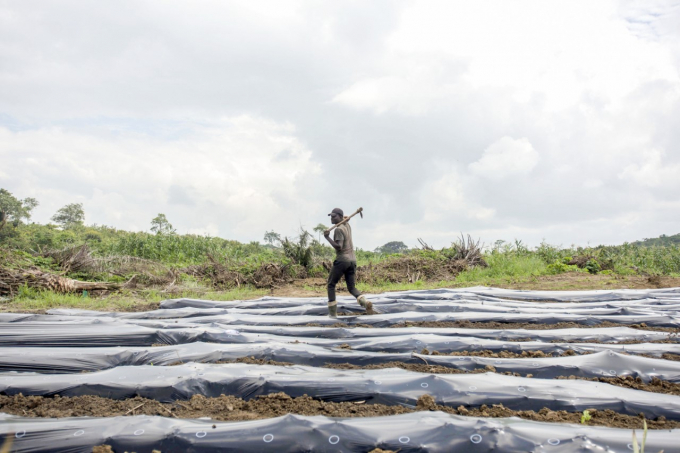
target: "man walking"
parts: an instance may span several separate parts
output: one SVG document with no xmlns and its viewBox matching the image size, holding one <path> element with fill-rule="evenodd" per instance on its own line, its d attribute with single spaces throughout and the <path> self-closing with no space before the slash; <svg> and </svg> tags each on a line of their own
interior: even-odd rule
<svg viewBox="0 0 680 453">
<path fill-rule="evenodd" d="M 330 237 L 330 233 L 327 229 L 323 234 L 326 239 L 336 251 L 336 258 L 331 269 L 327 285 L 329 317 L 333 318 L 337 318 L 336 286 L 342 276 L 344 275 L 348 290 L 357 300 L 360 305 L 365 308 L 368 313 L 372 314 L 372 303 L 367 300 L 355 287 L 356 277 L 356 259 L 352 237 L 352 231 L 348 222 L 335 227 L 333 240 Z M 339 208 L 334 208 L 330 214 L 332 224 L 336 225 L 344 220 L 344 212 Z"/>
</svg>

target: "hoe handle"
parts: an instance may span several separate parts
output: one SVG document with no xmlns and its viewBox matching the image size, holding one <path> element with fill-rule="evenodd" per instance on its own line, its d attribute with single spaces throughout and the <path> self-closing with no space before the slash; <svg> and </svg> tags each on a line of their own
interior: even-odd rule
<svg viewBox="0 0 680 453">
<path fill-rule="evenodd" d="M 362 212 L 364 208 L 360 207 L 354 213 L 349 216 L 344 218 L 342 221 L 337 224 L 334 225 L 329 229 L 325 231 L 329 232 L 341 225 L 342 225 L 346 223 L 353 217 L 358 214 L 361 214 L 362 218 L 363 216 Z"/>
</svg>

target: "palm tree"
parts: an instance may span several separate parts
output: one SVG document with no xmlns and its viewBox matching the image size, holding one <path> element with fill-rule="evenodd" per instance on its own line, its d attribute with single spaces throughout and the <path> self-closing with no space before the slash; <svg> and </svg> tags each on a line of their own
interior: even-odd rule
<svg viewBox="0 0 680 453">
<path fill-rule="evenodd" d="M 313 231 L 317 232 L 319 236 L 319 243 L 320 241 L 320 237 L 323 233 L 325 231 L 328 229 L 324 224 L 320 223 L 315 227 L 314 226 Z"/>
</svg>

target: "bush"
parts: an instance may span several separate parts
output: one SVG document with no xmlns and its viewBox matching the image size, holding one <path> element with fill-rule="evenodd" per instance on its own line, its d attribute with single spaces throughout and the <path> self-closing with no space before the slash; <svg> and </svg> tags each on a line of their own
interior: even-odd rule
<svg viewBox="0 0 680 453">
<path fill-rule="evenodd" d="M 562 261 L 556 261 L 546 266 L 546 273 L 551 275 L 555 275 L 563 273 L 570 272 L 579 271 L 578 266 L 572 265 L 567 264 Z"/>
<path fill-rule="evenodd" d="M 592 259 L 588 260 L 585 266 L 585 269 L 591 274 L 596 274 L 601 271 L 601 267 L 600 265 L 596 259 Z"/>
</svg>

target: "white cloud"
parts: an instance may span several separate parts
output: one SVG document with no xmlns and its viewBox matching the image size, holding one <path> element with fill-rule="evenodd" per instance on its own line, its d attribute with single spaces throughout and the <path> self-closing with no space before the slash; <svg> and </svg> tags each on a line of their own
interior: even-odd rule
<svg viewBox="0 0 680 453">
<path fill-rule="evenodd" d="M 188 137 L 177 140 L 162 140 L 141 136 L 120 139 L 80 134 L 56 128 L 17 132 L 0 127 L 0 155 L 5 166 L 24 169 L 11 175 L 5 182 L 19 194 L 35 194 L 43 204 L 37 211 L 39 220 L 46 221 L 50 214 L 64 204 L 75 201 L 84 203 L 88 222 L 135 229 L 147 229 L 151 218 L 163 211 L 178 230 L 251 239 L 253 231 L 264 230 L 264 225 L 273 225 L 286 214 L 286 206 L 314 208 L 314 200 L 304 200 L 302 181 L 318 178 L 320 166 L 312 160 L 311 153 L 296 137 L 292 126 L 249 116 L 221 119 L 210 126 L 203 126 Z M 172 203 L 172 190 L 193 194 L 180 203 Z M 292 219 L 287 226 L 293 228 L 296 222 Z"/>
<path fill-rule="evenodd" d="M 335 96 L 334 100 L 357 109 L 369 109 L 381 114 L 389 110 L 404 114 L 420 114 L 441 104 L 442 97 L 460 101 L 460 93 L 491 90 L 520 104 L 530 104 L 538 100 L 543 110 L 553 112 L 579 105 L 583 97 L 595 95 L 613 107 L 620 107 L 620 100 L 649 80 L 665 80 L 678 84 L 680 80 L 671 49 L 666 45 L 631 32 L 625 19 L 616 14 L 620 8 L 617 2 L 568 1 L 556 2 L 533 1 L 473 3 L 442 1 L 412 2 L 402 11 L 400 24 L 388 38 L 386 51 L 379 64 L 372 68 L 361 78 Z"/>
<path fill-rule="evenodd" d="M 457 169 L 452 168 L 425 185 L 420 195 L 420 202 L 424 209 L 424 214 L 420 224 L 434 223 L 447 224 L 445 228 L 449 234 L 456 234 L 468 220 L 479 221 L 486 221 L 492 219 L 495 214 L 495 209 L 482 206 L 475 203 L 469 198 L 469 181 L 460 175 Z M 453 218 L 458 223 L 452 223 Z"/>
<path fill-rule="evenodd" d="M 663 161 L 663 155 L 661 151 L 657 150 L 649 150 L 642 153 L 640 161 L 626 166 L 619 175 L 621 179 L 635 182 L 636 184 L 644 187 L 655 188 L 672 189 L 680 187 L 680 164 L 670 164 Z"/>
<path fill-rule="evenodd" d="M 3 2 L 0 14 L 0 185 L 21 197 L 34 196 L 41 202 L 35 220 L 46 221 L 63 203 L 84 202 L 88 220 L 121 228 L 148 229 L 150 218 L 163 211 L 180 232 L 202 232 L 242 240 L 259 240 L 266 229 L 292 235 L 300 224 L 309 228 L 327 220 L 328 209 L 365 207 L 367 216 L 355 230 L 358 247 L 372 248 L 393 239 L 413 244 L 419 236 L 438 246 L 447 244 L 460 231 L 482 234 L 487 243 L 499 238 L 556 242 L 632 240 L 675 231 L 680 220 L 677 202 L 680 130 L 680 7 L 668 0 L 590 0 L 454 2 L 443 0 L 421 1 L 327 2 L 287 1 L 171 3 L 152 0 L 130 8 L 130 3 L 92 2 L 86 7 L 70 2 L 46 0 L 36 6 L 29 2 Z"/>
<path fill-rule="evenodd" d="M 539 154 L 526 138 L 516 139 L 506 136 L 498 140 L 485 149 L 481 158 L 477 161 L 470 164 L 469 169 L 474 174 L 489 179 L 502 179 L 511 176 L 524 176 L 528 174 L 535 168 L 539 161 Z"/>
</svg>

